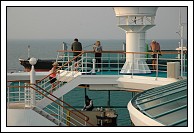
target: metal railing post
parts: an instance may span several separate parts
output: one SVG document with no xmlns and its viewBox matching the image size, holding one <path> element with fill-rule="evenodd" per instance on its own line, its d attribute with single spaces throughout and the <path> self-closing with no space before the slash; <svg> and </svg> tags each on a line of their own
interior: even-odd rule
<svg viewBox="0 0 194 133">
<path fill-rule="evenodd" d="M 111 67 L 110 69 L 110 62 L 111 56 L 110 58 L 110 53 L 108 53 L 108 69 L 110 72 Z"/>
<path fill-rule="evenodd" d="M 69 51 L 68 53 L 68 61 L 69 63 L 70 58 L 69 55 Z M 68 71 L 70 67 L 69 68 L 70 64 L 68 63 Z"/>
<path fill-rule="evenodd" d="M 10 96 L 10 87 L 6 88 L 9 89 L 7 91 L 8 95 L 7 93 L 7 98 L 8 106 L 7 107 L 9 108 Z"/>
<path fill-rule="evenodd" d="M 20 85 L 21 87 L 21 82 L 19 80 L 19 89 L 18 87 L 19 93 L 19 100 L 20 102 L 21 92 L 20 93 L 21 89 Z"/>
<path fill-rule="evenodd" d="M 84 120 L 85 126 L 87 126 L 87 121 L 86 123 L 87 118 L 85 116 L 85 122 Z"/>
<path fill-rule="evenodd" d="M 25 107 L 31 107 L 31 88 L 30 90 L 29 85 L 28 87 L 26 82 L 24 85 L 25 86 L 24 91 L 24 97 Z"/>
<path fill-rule="evenodd" d="M 96 59 L 91 60 L 93 61 L 93 64 L 92 73 L 95 73 L 95 65 Z"/>
<path fill-rule="evenodd" d="M 84 64 L 83 60 L 84 58 L 82 53 L 82 64 L 81 62 L 82 68 L 82 72 L 84 71 L 83 68 L 84 70 L 83 64 Z"/>
<path fill-rule="evenodd" d="M 85 72 L 87 72 L 87 54 L 89 53 L 86 53 L 86 58 L 85 56 L 86 59 L 85 64 L 86 68 L 85 66 Z"/>
<path fill-rule="evenodd" d="M 118 71 L 117 69 L 118 72 L 118 76 L 119 74 L 119 64 L 120 66 L 119 58 L 119 54 L 116 55 L 118 55 L 117 59 L 118 58 L 117 60 L 118 64 Z"/>
<path fill-rule="evenodd" d="M 30 72 L 30 83 L 33 84 L 35 83 L 35 74 L 34 65 L 32 65 L 32 68 Z M 32 88 L 31 90 L 31 105 L 34 106 L 35 106 L 36 101 L 35 98 L 35 92 Z M 32 87 L 35 85 L 31 85 Z"/>
<path fill-rule="evenodd" d="M 184 64 L 183 74 L 185 74 L 186 73 L 185 68 L 186 70 L 186 65 L 185 67 L 186 63 L 185 62 L 186 58 L 185 57 L 185 53 L 184 55 L 184 61 L 183 66 Z"/>
<path fill-rule="evenodd" d="M 59 57 L 59 54 L 61 53 L 57 52 L 57 56 L 56 61 L 56 63 Z"/>
<path fill-rule="evenodd" d="M 156 76 L 155 80 L 157 80 L 158 74 L 158 57 L 159 57 L 157 52 L 156 66 Z"/>
<path fill-rule="evenodd" d="M 66 115 L 67 113 L 66 118 L 66 125 L 69 126 L 70 126 L 70 111 L 67 111 Z"/>
<path fill-rule="evenodd" d="M 134 64 L 134 54 L 133 52 L 132 64 L 132 69 L 131 78 L 133 78 L 133 74 Z"/>
<path fill-rule="evenodd" d="M 71 71 L 75 70 L 74 69 L 75 61 L 72 61 Z"/>
</svg>

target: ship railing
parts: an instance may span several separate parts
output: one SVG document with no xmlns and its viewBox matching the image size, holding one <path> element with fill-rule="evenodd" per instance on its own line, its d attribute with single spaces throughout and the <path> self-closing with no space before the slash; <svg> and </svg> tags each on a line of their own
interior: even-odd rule
<svg viewBox="0 0 194 133">
<path fill-rule="evenodd" d="M 80 75 L 80 74 L 78 70 L 80 70 L 80 69 L 77 69 L 77 68 L 81 68 L 80 64 L 83 64 L 83 58 L 80 58 L 80 60 L 77 61 L 77 62 L 74 62 L 74 60 L 82 55 L 82 53 L 76 57 L 72 58 L 69 62 L 67 62 L 62 66 L 59 67 L 56 71 L 60 71 L 60 74 L 58 74 L 58 76 L 56 77 L 58 79 L 54 83 L 55 85 L 54 88 L 50 82 L 50 80 L 49 77 L 51 74 L 48 75 L 42 79 L 38 81 L 37 81 L 37 83 L 36 83 L 38 86 L 40 86 L 41 88 L 44 88 L 45 91 L 47 91 L 51 93 L 55 90 L 56 90 L 65 84 L 66 82 L 68 82 L 74 79 L 74 78 L 76 78 L 77 76 Z M 43 99 L 44 97 L 43 95 L 36 94 L 37 96 L 36 96 L 36 100 L 40 100 Z M 64 68 L 64 66 L 66 66 L 67 64 L 71 64 L 69 65 L 70 67 L 69 68 Z M 49 94 L 42 91 L 42 93 L 45 93 L 45 95 L 48 95 Z M 74 67 L 77 64 L 77 68 Z M 75 70 L 76 68 L 77 70 Z M 62 75 L 61 77 L 60 75 Z M 83 66 L 82 69 L 83 69 Z"/>
<path fill-rule="evenodd" d="M 149 70 L 139 70 L 139 68 L 135 68 L 133 65 L 139 60 L 143 60 L 148 62 L 145 64 L 139 64 L 139 66 L 143 65 L 147 65 L 152 73 L 153 74 L 148 74 L 145 76 L 154 76 L 156 80 L 161 75 L 163 75 L 167 73 L 167 61 L 181 61 L 177 59 L 176 60 L 175 56 L 180 53 L 176 52 L 169 52 L 171 51 L 159 53 L 155 53 L 153 54 L 157 54 L 156 63 L 156 70 L 151 70 L 153 65 L 151 61 L 151 60 L 155 59 L 150 56 L 154 53 L 152 52 L 133 52 L 113 51 L 103 51 L 102 54 L 102 62 L 99 64 L 101 65 L 100 72 L 96 72 L 95 67 L 94 68 L 95 64 L 97 67 L 98 63 L 93 63 L 94 56 L 94 52 L 92 51 L 75 51 L 78 52 L 82 52 L 81 54 L 76 57 L 67 57 L 67 61 L 63 62 L 63 66 L 60 66 L 57 70 L 57 71 L 61 71 L 55 83 L 57 85 L 53 88 L 52 89 L 50 82 L 49 75 L 39 81 L 39 86 L 45 88 L 45 91 L 46 90 L 50 89 L 50 93 L 52 91 L 51 89 L 55 90 L 59 88 L 65 84 L 65 83 L 70 81 L 77 77 L 79 75 L 84 73 L 91 74 L 95 74 L 93 73 L 100 75 L 110 74 L 112 75 L 113 73 L 118 75 L 122 74 L 123 75 L 124 74 L 119 72 L 121 71 L 126 58 L 125 54 L 132 54 L 133 56 L 132 61 L 133 59 L 133 63 L 130 75 L 132 79 L 134 74 L 136 74 L 135 71 L 139 71 L 143 73 L 147 72 Z M 61 52 L 63 56 L 64 55 L 68 55 L 72 54 L 72 51 L 57 51 L 60 53 Z M 166 58 L 165 55 L 170 55 L 170 56 L 174 55 L 174 58 L 170 57 Z M 135 55 L 140 55 L 138 56 L 142 58 L 135 58 L 134 59 Z M 160 64 L 160 61 L 166 61 L 166 63 Z M 79 58 L 78 62 L 73 61 L 77 58 Z M 161 55 L 159 58 L 159 54 L 162 54 L 162 58 Z M 187 66 L 185 64 L 184 69 L 185 70 L 186 70 L 185 66 Z M 107 71 L 112 73 L 106 73 Z M 65 52 L 69 52 L 65 54 L 64 54 Z M 186 62 L 187 60 L 183 61 Z M 66 56 L 63 57 L 66 58 Z"/>
<path fill-rule="evenodd" d="M 119 75 L 122 74 L 123 76 L 123 73 L 120 73 L 121 70 L 125 62 L 126 58 L 126 54 L 128 55 L 132 55 L 133 57 L 132 59 L 134 63 L 133 64 L 133 65 L 140 60 L 142 60 L 146 61 L 146 64 L 139 64 L 139 66 L 143 65 L 147 65 L 152 73 L 155 73 L 155 77 L 157 78 L 158 76 L 163 75 L 167 73 L 167 62 L 181 62 L 181 59 L 177 59 L 177 55 L 181 54 L 178 52 L 180 51 L 174 51 L 164 50 L 160 53 L 161 52 L 152 53 L 154 52 L 134 52 L 114 51 L 104 51 L 103 50 L 101 60 L 102 58 L 101 66 L 101 70 L 96 74 L 104 74 L 102 75 L 109 74 L 115 74 Z M 92 69 L 93 62 L 91 61 L 95 58 L 94 53 L 93 51 L 81 51 L 85 53 L 82 56 L 82 63 L 83 61 L 81 72 L 88 72 L 92 70 L 93 68 Z M 72 58 L 72 51 L 64 50 L 59 50 L 58 53 L 59 53 L 60 61 L 64 60 L 64 62 L 70 61 L 68 60 Z M 148 71 L 143 69 L 137 68 L 132 66 L 131 71 L 131 73 L 125 73 L 129 75 L 134 75 L 135 73 L 133 72 L 138 71 L 145 73 Z M 187 59 L 186 57 L 187 53 L 184 53 L 183 73 L 185 75 L 187 75 Z M 153 66 L 152 61 L 154 58 L 157 62 L 155 65 L 157 69 L 155 70 L 152 69 Z M 152 54 L 156 54 L 157 56 L 155 59 L 154 57 L 153 59 Z M 95 64 L 97 67 L 99 63 L 95 63 Z M 111 73 L 106 73 L 107 71 L 111 71 Z M 137 55 L 139 56 L 137 59 Z M 152 75 L 149 76 L 153 76 L 153 74 Z"/>
<path fill-rule="evenodd" d="M 120 71 L 122 68 L 122 66 L 125 62 L 126 56 L 124 55 L 128 54 L 132 54 L 134 58 L 134 55 L 139 54 L 148 55 L 148 57 L 140 56 L 141 57 L 140 59 L 150 60 L 154 59 L 151 56 L 152 52 L 137 52 L 109 51 L 103 51 L 102 54 L 101 72 L 91 71 L 95 68 L 92 67 L 98 64 L 93 64 L 92 60 L 96 57 L 94 57 L 94 52 L 92 51 L 81 51 L 82 53 L 75 57 L 73 57 L 68 61 L 64 62 L 63 66 L 61 66 L 55 71 L 59 71 L 63 74 L 64 72 L 64 75 L 59 78 L 63 78 L 63 80 L 55 81 L 56 85 L 54 89 L 60 88 L 62 86 L 68 81 L 70 81 L 77 77 L 80 74 L 87 72 L 91 73 L 94 72 L 97 74 L 102 74 L 104 75 L 109 73 L 103 73 L 109 71 L 109 72 L 116 71 L 116 74 L 121 74 Z M 49 78 L 50 74 L 44 78 L 37 82 L 35 85 L 39 90 L 42 94 L 37 95 L 39 93 L 36 93 L 36 94 L 37 101 L 52 94 L 49 92 L 51 88 L 50 80 Z M 167 51 L 169 52 L 162 52 L 162 57 L 158 56 L 159 53 L 155 53 L 157 54 L 157 68 L 155 71 L 155 76 L 157 80 L 157 78 L 159 73 L 157 72 L 161 72 L 158 68 L 159 64 L 159 60 L 166 60 L 164 55 L 175 55 L 175 56 L 180 53 L 176 52 L 171 52 Z M 135 70 L 132 66 L 132 71 L 131 76 L 133 79 L 133 71 L 135 71 Z M 77 70 L 75 70 L 75 65 L 78 63 L 77 67 L 78 66 L 79 66 Z M 184 58 L 185 65 L 186 67 L 187 61 L 188 60 Z M 79 58 L 78 62 L 73 61 L 77 58 Z M 151 66 L 153 65 L 148 63 L 145 65 Z M 174 60 L 177 58 L 172 57 L 170 59 Z M 110 69 L 116 66 L 115 70 Z M 138 59 L 133 58 L 133 61 L 138 60 Z M 163 66 L 167 67 L 167 63 Z M 117 60 L 113 63 L 112 60 Z M 69 67 L 65 68 L 66 67 L 69 63 Z M 63 54 L 66 51 L 62 51 Z M 10 98 L 10 93 L 8 93 L 8 94 Z M 72 76 L 67 76 L 70 74 Z M 21 101 L 23 100 L 19 100 L 17 101 Z M 153 70 L 150 71 L 154 72 Z M 166 74 L 166 71 L 162 71 L 165 72 Z M 181 59 L 177 60 L 180 61 L 180 60 Z M 10 102 L 10 100 L 7 101 Z"/>
<path fill-rule="evenodd" d="M 16 108 L 31 109 L 38 108 L 39 111 L 37 112 L 41 113 L 44 112 L 45 117 L 49 118 L 48 117 L 48 115 L 51 117 L 55 118 L 55 122 L 56 124 L 56 119 L 59 126 L 63 123 L 63 125 L 70 126 L 94 126 L 93 124 L 89 122 L 89 117 L 84 114 L 80 111 L 76 109 L 67 103 L 61 98 L 58 98 L 36 84 L 31 84 L 27 82 L 22 81 L 18 81 L 14 80 L 16 81 L 8 81 L 7 92 L 7 108 L 11 108 L 18 109 Z M 35 97 L 37 103 L 38 99 L 37 96 L 42 95 L 47 98 L 47 99 L 52 101 L 52 103 L 44 108 L 45 109 L 40 109 L 40 108 L 33 104 L 31 94 L 32 91 L 30 90 L 34 90 L 36 92 Z M 70 113 L 74 115 L 74 117 L 71 117 Z M 45 93 L 47 93 L 50 95 L 45 95 Z M 41 92 L 46 92 L 44 93 Z"/>
<path fill-rule="evenodd" d="M 18 68 L 14 67 L 16 68 L 11 68 L 7 69 L 7 72 L 10 73 L 14 73 L 19 71 L 23 71 L 22 70 L 18 70 Z"/>
<path fill-rule="evenodd" d="M 11 81 L 7 81 L 7 108 L 9 108 L 10 103 L 16 103 L 21 104 L 19 103 L 24 103 L 25 99 L 25 95 L 24 88 L 25 88 L 24 83 L 25 83 L 24 81 L 16 80 L 9 80 Z"/>
<path fill-rule="evenodd" d="M 53 87 L 52 84 L 49 82 L 54 78 L 50 79 L 49 78 L 52 73 L 48 75 L 42 79 L 37 82 L 37 86 L 38 85 L 51 93 L 55 90 L 56 90 L 62 86 L 66 83 L 72 80 L 78 76 L 79 75 L 80 75 L 79 71 L 77 70 L 81 70 L 77 68 L 81 68 L 80 64 L 84 64 L 83 63 L 81 56 L 84 53 L 82 53 L 77 56 L 72 58 L 72 59 L 65 63 L 56 70 L 55 73 L 57 73 L 56 79 L 58 79 L 53 83 L 54 85 Z M 77 62 L 73 61 L 77 58 L 80 58 Z M 69 65 L 69 67 L 68 68 L 64 67 L 66 66 Z M 42 99 L 42 97 L 39 98 Z"/>
<path fill-rule="evenodd" d="M 121 74 L 120 72 L 122 68 L 122 66 L 125 62 L 126 54 L 133 54 L 133 57 L 137 54 L 150 55 L 150 58 L 148 55 L 148 58 L 144 58 L 147 56 L 140 56 L 142 60 L 149 60 L 153 59 L 151 56 L 152 52 L 133 52 L 113 51 L 104 51 L 103 50 L 102 55 L 101 72 L 91 71 L 96 68 L 93 68 L 94 65 L 97 65 L 97 63 L 93 65 L 93 64 L 92 60 L 96 57 L 94 57 L 94 52 L 92 51 L 80 51 L 83 52 L 76 57 L 71 58 L 71 59 L 64 63 L 64 65 L 59 67 L 56 71 L 60 71 L 61 72 L 60 75 L 64 75 L 59 77 L 59 78 L 63 78 L 63 80 L 60 80 L 60 79 L 55 82 L 55 87 L 53 88 L 49 81 L 51 80 L 49 78 L 50 74 L 41 80 L 37 82 L 37 86 L 38 85 L 46 90 L 51 92 L 51 89 L 55 89 L 59 88 L 65 84 L 65 83 L 70 81 L 77 77 L 80 73 L 87 73 L 91 74 L 94 72 L 97 74 L 101 74 L 106 75 L 104 74 L 109 74 L 111 73 L 106 73 L 104 72 L 108 72 L 117 72 L 113 74 Z M 157 57 L 157 64 L 156 70 L 150 70 L 155 73 L 156 80 L 159 75 L 159 71 L 160 73 L 162 72 L 166 73 L 166 71 L 162 71 L 158 69 L 159 65 L 158 61 L 164 59 L 158 56 Z M 165 54 L 170 55 L 175 54 L 175 56 L 179 53 L 177 52 L 171 52 L 167 51 L 169 52 L 162 52 L 162 57 L 166 57 L 164 56 Z M 133 71 L 136 71 L 136 68 L 135 70 L 133 66 L 132 68 L 132 72 L 131 74 L 130 72 L 132 79 L 134 74 Z M 77 70 L 73 70 L 75 69 L 75 64 L 79 64 L 77 65 L 78 69 Z M 76 58 L 81 58 L 77 61 L 79 62 L 74 62 L 74 61 Z M 58 51 L 64 54 L 64 52 L 68 52 L 66 51 Z M 145 65 L 151 66 L 153 65 L 148 63 Z M 133 61 L 138 60 L 140 60 L 136 58 L 136 59 L 133 58 Z M 70 66 L 67 68 L 64 67 L 68 65 Z M 40 100 L 44 97 L 40 96 Z M 167 67 L 167 64 L 165 64 L 164 67 Z M 111 62 L 114 60 L 116 62 Z M 157 55 L 160 53 L 156 53 Z M 174 59 L 176 58 L 171 58 Z M 113 67 L 114 69 L 111 68 Z M 150 75 L 145 75 L 148 76 Z"/>
<path fill-rule="evenodd" d="M 114 56 L 114 53 L 110 51 L 110 52 L 107 53 L 103 51 L 104 53 L 102 54 L 107 54 L 107 55 L 102 57 L 102 60 L 105 61 L 99 64 L 104 65 L 103 70 L 110 70 L 108 71 L 115 69 L 116 64 L 117 65 L 116 70 L 120 69 L 123 64 L 123 61 L 120 60 L 124 60 L 124 55 L 118 54 L 116 55 L 120 57 L 112 57 L 112 53 Z M 92 73 L 94 68 L 93 67 L 93 59 L 95 58 L 94 56 L 94 52 L 92 51 L 81 51 L 85 53 L 82 54 L 81 60 L 80 58 L 79 63 L 80 61 L 79 66 L 78 68 L 81 73 L 86 73 L 90 74 Z M 57 52 L 62 53 L 57 55 L 59 55 L 58 62 L 63 62 L 62 59 L 63 61 L 64 59 L 64 63 L 69 61 L 73 56 L 72 55 L 73 52 L 72 51 L 68 51 L 61 50 Z M 116 63 L 111 61 L 111 60 L 115 60 L 113 59 L 117 59 L 117 61 Z M 69 68 L 70 68 L 68 63 L 68 65 L 67 66 L 63 66 Z M 96 67 L 99 63 L 95 63 Z M 66 59 L 68 60 L 65 60 Z"/>
</svg>

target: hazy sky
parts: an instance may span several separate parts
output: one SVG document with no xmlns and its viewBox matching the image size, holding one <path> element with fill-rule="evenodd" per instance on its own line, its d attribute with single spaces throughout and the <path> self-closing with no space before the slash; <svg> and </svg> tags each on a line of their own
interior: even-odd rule
<svg viewBox="0 0 194 133">
<path fill-rule="evenodd" d="M 114 11 L 112 7 L 69 7 L 64 7 L 7 7 L 7 38 L 10 39 L 71 39 L 76 37 L 82 39 L 125 39 L 125 32 L 118 27 L 117 26 L 117 20 Z M 156 26 L 147 31 L 147 38 L 150 39 L 175 39 L 180 37 L 176 32 L 178 31 L 179 17 L 179 11 L 180 7 L 159 7 L 156 13 L 155 22 Z M 183 23 L 187 23 L 187 7 L 181 7 L 181 14 Z M 185 36 L 186 38 L 187 29 L 187 25 L 185 25 Z"/>
</svg>

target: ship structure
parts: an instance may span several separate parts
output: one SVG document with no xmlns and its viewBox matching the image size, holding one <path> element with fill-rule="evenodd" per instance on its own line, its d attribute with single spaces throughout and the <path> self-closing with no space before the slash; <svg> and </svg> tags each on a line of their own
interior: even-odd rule
<svg viewBox="0 0 194 133">
<path fill-rule="evenodd" d="M 119 116 L 124 115 L 118 113 L 112 104 L 117 100 L 122 100 L 123 96 L 120 96 L 119 99 L 111 99 L 111 92 L 123 91 L 132 95 L 128 100 L 128 105 L 126 106 L 130 119 L 131 126 L 182 126 L 186 127 L 188 125 L 187 102 L 187 57 L 187 53 L 181 51 L 181 61 L 170 61 L 176 59 L 180 51 L 172 52 L 173 51 L 162 52 L 163 57 L 157 58 L 156 70 L 151 70 L 148 68 L 152 65 L 146 62 L 147 59 L 153 59 L 150 52 L 145 52 L 145 31 L 154 26 L 154 20 L 158 7 L 114 7 L 115 15 L 120 19 L 124 18 L 125 22 L 124 24 L 119 23 L 119 27 L 123 29 L 126 33 L 126 51 L 102 51 L 103 56 L 100 71 L 95 67 L 99 64 L 95 60 L 95 56 L 93 51 L 83 51 L 77 56 L 71 56 L 73 51 L 61 50 L 57 51 L 57 58 L 55 62 L 59 63 L 57 70 L 51 73 L 47 72 L 38 72 L 35 67 L 38 60 L 34 58 L 30 58 L 29 62 L 31 66 L 30 72 L 7 73 L 7 126 L 48 126 L 54 127 L 61 126 L 65 127 L 70 126 L 85 126 L 89 127 L 94 126 L 100 126 L 113 127 L 118 126 L 118 120 Z M 71 105 L 66 101 L 68 100 L 63 97 L 76 88 L 86 91 L 81 95 L 85 97 L 88 91 L 95 91 L 95 97 L 101 91 L 107 91 L 107 102 L 99 106 L 94 106 L 94 110 L 88 111 L 82 110 Z M 165 64 L 159 64 L 160 60 L 165 60 Z M 164 55 L 172 55 L 167 59 Z M 165 67 L 165 69 L 160 69 L 160 67 Z"/>
</svg>

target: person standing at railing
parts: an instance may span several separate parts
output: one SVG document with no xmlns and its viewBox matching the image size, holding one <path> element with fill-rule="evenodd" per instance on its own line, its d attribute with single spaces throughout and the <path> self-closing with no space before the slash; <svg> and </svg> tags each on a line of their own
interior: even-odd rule
<svg viewBox="0 0 194 133">
<path fill-rule="evenodd" d="M 98 72 L 100 72 L 101 66 L 101 62 L 102 52 L 101 54 L 102 50 L 102 47 L 100 41 L 96 41 L 96 42 L 93 47 L 93 49 L 95 53 L 95 57 L 98 68 Z"/>
<path fill-rule="evenodd" d="M 150 45 L 150 47 L 153 53 L 152 52 L 153 61 L 152 59 L 152 64 L 153 70 L 156 70 L 156 64 L 157 56 L 157 52 L 161 52 L 160 49 L 160 44 L 154 40 L 153 40 Z"/>
<path fill-rule="evenodd" d="M 81 51 L 79 52 L 73 52 L 73 54 L 74 58 L 80 54 L 82 50 L 82 44 L 77 40 L 79 39 L 75 38 L 74 41 L 71 46 L 71 50 L 74 51 Z M 77 61 L 81 58 L 77 57 L 74 61 L 75 61 L 75 66 L 73 67 L 77 68 L 74 70 L 77 70 L 78 66 L 78 62 Z"/>
<path fill-rule="evenodd" d="M 58 72 L 57 71 L 58 64 L 59 63 L 55 62 L 51 65 L 53 65 L 52 69 L 48 72 L 50 72 L 49 79 L 51 84 L 52 84 L 51 92 L 52 94 L 54 87 L 58 84 L 56 83 L 55 83 L 57 79 L 56 80 L 56 76 Z"/>
<path fill-rule="evenodd" d="M 82 49 L 82 44 L 79 42 L 77 38 L 75 38 L 74 41 L 71 46 L 71 50 L 74 51 L 81 51 L 79 52 L 73 52 L 73 56 L 75 57 L 79 55 L 81 53 Z M 76 61 L 79 59 L 77 58 L 74 60 Z"/>
</svg>

